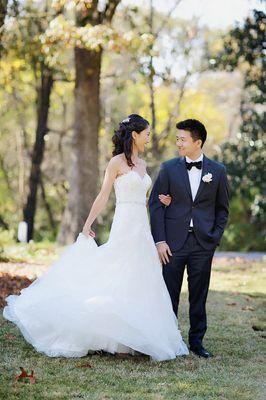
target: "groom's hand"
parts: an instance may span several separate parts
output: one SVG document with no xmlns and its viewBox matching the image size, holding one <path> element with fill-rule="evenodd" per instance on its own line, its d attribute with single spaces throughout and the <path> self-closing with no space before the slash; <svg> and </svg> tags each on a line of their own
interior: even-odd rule
<svg viewBox="0 0 266 400">
<path fill-rule="evenodd" d="M 171 250 L 166 242 L 162 242 L 157 244 L 156 245 L 157 249 L 161 263 L 165 265 L 168 263 L 169 263 L 169 256 L 172 256 Z"/>
</svg>

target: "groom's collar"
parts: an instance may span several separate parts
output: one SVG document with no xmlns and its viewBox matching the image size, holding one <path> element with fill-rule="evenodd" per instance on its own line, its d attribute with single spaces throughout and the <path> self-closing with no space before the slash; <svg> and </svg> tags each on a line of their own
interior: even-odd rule
<svg viewBox="0 0 266 400">
<path fill-rule="evenodd" d="M 201 155 L 195 160 L 190 159 L 187 155 L 185 158 L 185 161 L 189 163 L 194 162 L 204 161 L 203 160 L 203 153 L 201 153 Z"/>
<path fill-rule="evenodd" d="M 202 159 L 204 169 L 208 165 L 212 164 L 212 160 L 207 157 L 203 152 L 202 155 L 203 158 Z M 186 157 L 184 156 L 180 157 L 176 157 L 175 159 L 177 164 L 185 165 L 186 159 Z"/>
</svg>

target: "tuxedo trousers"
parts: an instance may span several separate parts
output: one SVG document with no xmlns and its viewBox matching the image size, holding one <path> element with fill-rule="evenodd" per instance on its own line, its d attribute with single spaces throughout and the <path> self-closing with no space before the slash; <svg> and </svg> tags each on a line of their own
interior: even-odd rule
<svg viewBox="0 0 266 400">
<path fill-rule="evenodd" d="M 211 266 L 215 248 L 211 250 L 207 250 L 202 247 L 195 236 L 194 232 L 189 232 L 186 240 L 183 246 L 180 250 L 173 252 L 168 263 L 163 268 L 163 276 L 171 298 L 173 309 L 176 315 L 178 314 L 179 299 L 182 285 L 185 267 L 187 267 L 189 302 L 189 317 L 190 321 L 189 342 L 191 348 L 197 348 L 201 346 L 204 335 L 207 329 L 206 303 L 208 292 L 211 273 Z"/>
</svg>

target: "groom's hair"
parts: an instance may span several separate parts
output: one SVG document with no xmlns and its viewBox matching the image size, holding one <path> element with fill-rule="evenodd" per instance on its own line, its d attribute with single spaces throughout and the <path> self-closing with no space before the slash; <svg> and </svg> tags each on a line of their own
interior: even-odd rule
<svg viewBox="0 0 266 400">
<path fill-rule="evenodd" d="M 202 147 L 206 140 L 207 136 L 207 132 L 205 126 L 199 121 L 195 119 L 186 119 L 188 120 L 181 121 L 176 124 L 176 128 L 182 130 L 189 131 L 193 140 L 194 141 L 201 139 L 202 143 L 201 147 Z"/>
</svg>

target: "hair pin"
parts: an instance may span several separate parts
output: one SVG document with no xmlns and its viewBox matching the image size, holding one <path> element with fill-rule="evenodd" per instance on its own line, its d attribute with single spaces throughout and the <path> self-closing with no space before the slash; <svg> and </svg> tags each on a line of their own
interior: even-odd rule
<svg viewBox="0 0 266 400">
<path fill-rule="evenodd" d="M 130 122 L 130 118 L 129 117 L 123 120 L 122 119 L 122 123 L 125 123 Z"/>
</svg>

